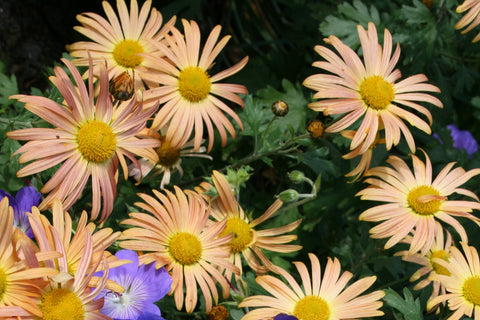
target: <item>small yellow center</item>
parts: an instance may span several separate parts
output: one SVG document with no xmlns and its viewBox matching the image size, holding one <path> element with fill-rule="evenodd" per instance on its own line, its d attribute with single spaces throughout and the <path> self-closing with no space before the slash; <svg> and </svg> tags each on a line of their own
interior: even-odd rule
<svg viewBox="0 0 480 320">
<path fill-rule="evenodd" d="M 251 230 L 248 224 L 243 220 L 237 217 L 232 217 L 227 220 L 226 226 L 219 236 L 227 235 L 233 233 L 233 237 L 229 244 L 233 253 L 237 253 L 241 252 L 246 249 L 253 239 L 253 235 Z"/>
<path fill-rule="evenodd" d="M 75 320 L 81 320 L 85 319 L 85 311 L 82 302 L 76 294 L 69 290 L 61 288 L 57 288 L 42 295 L 41 299 L 40 308 L 43 315 L 42 320 L 62 320 L 66 319 Z"/>
<path fill-rule="evenodd" d="M 193 103 L 201 101 L 207 97 L 210 92 L 211 86 L 210 78 L 207 72 L 199 67 L 188 67 L 180 71 L 178 78 L 178 83 L 179 91 L 182 97 L 190 102 L 194 102 Z"/>
<path fill-rule="evenodd" d="M 383 77 L 379 76 L 371 76 L 364 79 L 360 86 L 360 94 L 362 99 L 366 105 L 370 108 L 377 110 L 382 110 L 388 107 L 394 98 L 394 92 L 392 84 L 386 81 Z"/>
<path fill-rule="evenodd" d="M 438 211 L 442 201 L 447 198 L 440 196 L 439 192 L 430 186 L 423 185 L 415 188 L 410 191 L 408 195 L 407 200 L 408 204 L 413 211 L 418 214 L 423 216 L 432 215 Z"/>
<path fill-rule="evenodd" d="M 143 60 L 143 58 L 137 54 L 145 52 L 143 48 L 137 41 L 133 40 L 123 40 L 117 43 L 113 51 L 113 57 L 117 64 L 125 68 L 133 68 L 141 64 Z"/>
<path fill-rule="evenodd" d="M 294 316 L 300 320 L 328 320 L 330 317 L 330 312 L 328 303 L 320 297 L 312 295 L 308 295 L 310 296 L 306 296 L 297 302 L 294 309 Z"/>
<path fill-rule="evenodd" d="M 194 264 L 198 262 L 201 256 L 202 252 L 202 245 L 197 236 L 190 233 L 184 232 L 180 232 L 172 237 L 169 243 L 169 252 L 173 259 L 180 264 L 185 265 L 190 265 Z"/>
<path fill-rule="evenodd" d="M 1 268 L 0 270 L 0 303 L 3 299 L 3 297 L 7 287 L 7 276 L 5 273 Z"/>
<path fill-rule="evenodd" d="M 433 262 L 434 257 L 435 258 L 439 258 L 444 260 L 448 262 L 450 257 L 449 253 L 448 253 L 444 250 L 436 250 L 438 251 L 433 251 L 430 256 L 430 261 L 433 269 L 437 274 L 449 276 L 451 275 L 449 271 L 444 267 L 437 263 Z"/>
<path fill-rule="evenodd" d="M 85 159 L 91 162 L 99 163 L 110 159 L 116 150 L 116 137 L 111 127 L 105 123 L 97 120 L 92 120 L 82 125 L 78 132 L 77 137 L 78 148 Z"/>
<path fill-rule="evenodd" d="M 170 143 L 166 141 L 164 137 L 159 138 L 161 142 L 161 146 L 155 149 L 155 150 L 158 155 L 159 159 L 158 164 L 164 167 L 173 167 L 179 161 L 180 157 L 180 150 L 176 148 L 171 147 Z"/>
<path fill-rule="evenodd" d="M 478 276 L 468 278 L 464 283 L 463 288 L 463 295 L 467 301 L 471 303 L 476 306 L 480 306 L 480 277 Z"/>
</svg>

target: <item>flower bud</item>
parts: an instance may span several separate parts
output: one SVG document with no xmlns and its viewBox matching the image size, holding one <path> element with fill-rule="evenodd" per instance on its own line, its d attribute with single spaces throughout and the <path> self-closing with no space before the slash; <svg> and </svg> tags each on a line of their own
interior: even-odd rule
<svg viewBox="0 0 480 320">
<path fill-rule="evenodd" d="M 319 120 L 313 120 L 309 122 L 307 126 L 307 131 L 310 133 L 311 137 L 311 138 L 315 139 L 321 137 L 324 131 L 324 127 L 322 122 Z"/>
<path fill-rule="evenodd" d="M 225 320 L 229 319 L 229 313 L 226 307 L 225 307 L 221 305 L 215 305 L 207 315 L 209 320 Z"/>
<path fill-rule="evenodd" d="M 118 100 L 123 101 L 129 100 L 133 96 L 134 90 L 134 83 L 132 78 L 127 71 L 123 73 L 110 80 L 109 86 L 109 90 L 113 97 Z"/>
<path fill-rule="evenodd" d="M 305 177 L 304 173 L 300 171 L 296 170 L 292 171 L 287 174 L 289 178 L 293 183 L 298 184 L 303 182 Z"/>
<path fill-rule="evenodd" d="M 277 198 L 284 202 L 290 202 L 295 201 L 298 199 L 298 195 L 299 195 L 297 191 L 293 189 L 289 189 L 282 191 L 278 196 L 277 194 Z"/>
<path fill-rule="evenodd" d="M 287 104 L 283 101 L 282 100 L 278 100 L 272 104 L 272 111 L 274 115 L 281 117 L 285 116 L 289 112 L 289 108 Z"/>
</svg>

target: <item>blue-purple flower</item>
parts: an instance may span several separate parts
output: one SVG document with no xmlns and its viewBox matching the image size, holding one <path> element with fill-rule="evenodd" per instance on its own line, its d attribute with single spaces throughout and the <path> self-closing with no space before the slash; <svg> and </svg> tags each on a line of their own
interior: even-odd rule
<svg viewBox="0 0 480 320">
<path fill-rule="evenodd" d="M 453 146 L 457 149 L 461 150 L 462 149 L 466 150 L 466 151 L 470 157 L 473 154 L 478 151 L 478 146 L 477 142 L 473 136 L 470 131 L 464 130 L 459 130 L 455 125 L 451 124 L 446 126 L 449 130 L 453 141 Z M 436 133 L 434 136 L 435 137 L 442 143 L 443 143 Z"/>
<path fill-rule="evenodd" d="M 119 259 L 125 259 L 133 262 L 111 269 L 110 269 L 108 278 L 123 286 L 126 291 L 122 294 L 104 290 L 98 297 L 104 297 L 104 305 L 100 312 L 116 320 L 166 320 L 161 315 L 160 309 L 154 304 L 164 297 L 170 290 L 172 282 L 172 278 L 164 268 L 156 269 L 154 263 L 139 266 L 139 261 L 137 253 L 131 250 L 120 250 L 114 255 Z"/>
<path fill-rule="evenodd" d="M 31 229 L 29 221 L 26 212 L 31 212 L 31 208 L 34 206 L 38 206 L 41 197 L 41 193 L 37 191 L 34 187 L 28 186 L 26 187 L 22 187 L 16 194 L 15 198 L 5 191 L 0 189 L 0 200 L 6 197 L 9 199 L 9 206 L 13 208 L 14 214 L 14 226 L 22 230 L 25 234 L 31 238 L 33 238 L 33 232 Z"/>
<path fill-rule="evenodd" d="M 299 320 L 294 316 L 283 314 L 277 314 L 279 315 L 275 316 L 274 320 Z"/>
</svg>

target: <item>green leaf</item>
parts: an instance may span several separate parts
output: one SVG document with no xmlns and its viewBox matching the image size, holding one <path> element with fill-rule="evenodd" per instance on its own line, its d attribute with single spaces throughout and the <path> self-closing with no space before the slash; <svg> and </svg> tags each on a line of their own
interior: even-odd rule
<svg viewBox="0 0 480 320">
<path fill-rule="evenodd" d="M 403 314 L 405 320 L 423 320 L 423 318 L 420 306 L 420 302 L 418 298 L 415 300 L 412 294 L 408 288 L 403 288 L 403 294 L 405 299 L 392 289 L 385 289 L 385 297 L 383 298 L 386 304 L 397 310 Z"/>
<path fill-rule="evenodd" d="M 18 88 L 17 81 L 15 75 L 12 75 L 10 78 L 4 74 L 0 73 L 0 111 L 4 112 L 3 111 L 7 108 L 5 107 L 15 103 L 15 100 L 8 99 L 11 95 L 18 94 Z"/>
</svg>

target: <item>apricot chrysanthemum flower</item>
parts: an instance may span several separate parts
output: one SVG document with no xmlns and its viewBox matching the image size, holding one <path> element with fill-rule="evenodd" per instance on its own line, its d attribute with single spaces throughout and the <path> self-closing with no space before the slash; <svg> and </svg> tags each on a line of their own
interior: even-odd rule
<svg viewBox="0 0 480 320">
<path fill-rule="evenodd" d="M 383 49 L 378 42 L 377 31 L 374 24 L 370 21 L 367 32 L 361 25 L 357 27 L 363 52 L 364 65 L 354 50 L 344 44 L 336 37 L 332 35 L 324 40 L 335 48 L 339 55 L 328 48 L 323 46 L 316 46 L 315 51 L 327 61 L 316 61 L 312 65 L 331 73 L 310 75 L 304 82 L 304 86 L 317 91 L 313 98 L 322 99 L 309 104 L 310 108 L 316 111 L 322 111 L 326 115 L 345 115 L 326 128 L 325 132 L 339 132 L 353 125 L 356 121 L 361 119 L 361 123 L 354 136 L 350 146 L 352 150 L 362 145 L 360 153 L 364 153 L 372 144 L 380 128 L 384 128 L 387 150 L 399 143 L 402 132 L 405 137 L 411 152 L 415 152 L 415 143 L 412 135 L 403 120 L 427 133 L 431 134 L 431 128 L 423 119 L 401 107 L 403 105 L 425 115 L 431 124 L 432 120 L 431 112 L 416 102 L 428 102 L 442 109 L 443 105 L 440 100 L 433 96 L 422 92 L 441 92 L 436 86 L 426 83 L 427 77 L 422 74 L 411 76 L 399 82 L 395 83 L 401 76 L 401 72 L 394 68 L 400 56 L 400 48 L 398 44 L 392 57 L 392 37 L 389 31 L 385 28 Z"/>
<path fill-rule="evenodd" d="M 384 295 L 384 291 L 375 291 L 365 295 L 360 295 L 365 291 L 375 282 L 376 276 L 366 277 L 355 282 L 346 288 L 345 287 L 348 282 L 354 275 L 346 270 L 341 276 L 341 265 L 337 258 L 333 260 L 329 258 L 322 279 L 321 268 L 318 258 L 314 254 L 308 253 L 312 267 L 311 276 L 303 262 L 293 262 L 301 277 L 303 286 L 299 286 L 293 276 L 282 268 L 275 266 L 274 271 L 282 276 L 288 282 L 290 287 L 274 276 L 266 275 L 257 277 L 256 282 L 274 296 L 249 296 L 240 303 L 238 307 L 263 307 L 248 312 L 241 320 L 273 319 L 278 314 L 294 315 L 297 319 L 312 319 L 319 320 L 360 318 L 382 316 L 383 312 L 378 310 L 382 305 L 381 299 Z"/>
<path fill-rule="evenodd" d="M 463 34 L 468 32 L 480 24 L 480 0 L 466 0 L 456 8 L 456 13 L 462 13 L 468 11 L 455 25 L 455 29 L 460 29 L 468 27 L 462 31 Z M 472 42 L 476 42 L 480 40 L 480 33 L 473 38 Z"/>
<path fill-rule="evenodd" d="M 450 274 L 447 269 L 435 262 L 434 259 L 439 258 L 448 261 L 450 256 L 450 249 L 452 246 L 452 239 L 450 233 L 442 228 L 439 222 L 436 222 L 436 231 L 435 240 L 429 252 L 425 255 L 418 253 L 410 254 L 408 250 L 396 252 L 394 256 L 401 256 L 402 260 L 422 265 L 410 278 L 411 283 L 423 277 L 425 277 L 416 284 L 413 289 L 416 290 L 420 290 L 432 283 L 433 289 L 429 300 L 446 293 L 445 288 L 439 281 L 432 280 L 432 277 L 436 274 L 449 276 Z M 412 236 L 408 235 L 402 242 L 410 244 L 412 240 Z M 446 234 L 446 240 L 444 236 L 444 231 Z M 439 312 L 439 308 L 435 311 Z"/>
<path fill-rule="evenodd" d="M 158 70 L 158 74 L 145 75 L 149 81 L 160 83 L 160 87 L 149 90 L 145 93 L 145 100 L 159 100 L 162 106 L 155 117 L 152 128 L 157 130 L 169 124 L 166 136 L 176 145 L 185 143 L 190 137 L 193 129 L 195 131 L 194 138 L 194 150 L 198 150 L 201 144 L 205 125 L 207 129 L 209 139 L 208 152 L 213 146 L 214 135 L 212 122 L 217 128 L 220 134 L 223 146 L 227 140 L 226 129 L 234 138 L 236 134 L 234 127 L 224 113 L 233 118 L 243 130 L 241 121 L 237 114 L 218 97 L 224 98 L 243 107 L 243 101 L 237 94 L 247 94 L 247 88 L 243 85 L 219 83 L 217 82 L 240 71 L 247 64 L 248 56 L 233 66 L 212 76 L 208 72 L 214 64 L 214 60 L 229 40 L 230 36 L 225 36 L 216 44 L 222 26 L 216 26 L 210 34 L 200 55 L 200 47 L 201 35 L 197 22 L 182 20 L 185 35 L 183 36 L 177 28 L 171 28 L 172 35 L 165 35 L 166 42 L 157 42 L 153 43 L 167 59 L 152 57 L 152 65 Z"/>
<path fill-rule="evenodd" d="M 189 314 L 193 311 L 197 303 L 197 283 L 200 288 L 205 299 L 206 311 L 209 312 L 212 306 L 212 295 L 216 305 L 218 301 L 218 294 L 215 281 L 219 282 L 223 290 L 223 297 L 227 298 L 229 294 L 229 284 L 217 268 L 227 269 L 237 274 L 240 270 L 228 261 L 229 251 L 228 242 L 232 239 L 232 235 L 220 236 L 221 231 L 225 228 L 225 222 L 206 226 L 210 213 L 209 209 L 205 201 L 195 192 L 191 190 L 183 191 L 174 185 L 175 194 L 165 189 L 165 195 L 154 189 L 154 194 L 160 201 L 151 196 L 144 194 L 138 194 L 145 201 L 134 204 L 150 213 L 130 213 L 130 219 L 126 219 L 121 223 L 136 226 L 124 231 L 121 238 L 120 247 L 145 252 L 139 258 L 141 265 L 156 262 L 156 269 L 163 267 L 171 274 L 173 281 L 170 294 L 174 293 L 174 298 L 177 309 L 181 310 L 185 300 L 185 309 Z M 184 284 L 186 289 L 186 295 L 184 298 Z"/>
<path fill-rule="evenodd" d="M 450 163 L 446 165 L 432 182 L 432 166 L 428 156 L 425 152 L 426 163 L 424 163 L 416 156 L 412 154 L 413 168 L 413 174 L 406 163 L 398 157 L 391 155 L 387 161 L 393 168 L 387 167 L 378 167 L 370 169 L 365 175 L 378 177 L 365 179 L 365 182 L 371 185 L 358 193 L 362 200 L 380 201 L 387 203 L 366 210 L 360 216 L 360 220 L 375 222 L 384 221 L 370 230 L 371 238 L 390 238 L 385 245 L 386 249 L 392 247 L 407 236 L 410 232 L 414 231 L 409 250 L 410 255 L 420 251 L 424 256 L 430 250 L 435 240 L 435 221 L 439 220 L 452 226 L 459 234 L 462 240 L 466 242 L 468 238 L 464 228 L 454 217 L 461 217 L 468 218 L 480 226 L 480 219 L 471 214 L 473 209 L 480 210 L 479 198 L 473 192 L 459 187 L 475 176 L 480 174 L 480 168 L 467 171 L 460 167 L 451 170 L 455 163 Z M 448 199 L 455 193 L 475 199 L 474 201 Z"/>
<path fill-rule="evenodd" d="M 461 241 L 462 248 L 465 255 L 462 254 L 459 249 L 451 246 L 449 262 L 439 257 L 433 261 L 445 268 L 449 274 L 438 274 L 432 275 L 432 280 L 441 282 L 446 289 L 447 293 L 434 298 L 427 303 L 427 310 L 430 310 L 440 303 L 448 301 L 448 307 L 451 311 L 455 311 L 447 320 L 457 320 L 461 318 L 465 315 L 471 318 L 473 313 L 475 319 L 479 319 L 480 315 L 480 262 L 477 249 Z"/>
<path fill-rule="evenodd" d="M 148 53 L 161 55 L 149 41 L 161 41 L 168 30 L 175 22 L 175 16 L 162 28 L 162 14 L 151 6 L 152 0 L 146 0 L 140 11 L 136 0 L 130 0 L 130 13 L 124 0 L 117 0 L 118 18 L 108 1 L 103 1 L 102 3 L 107 19 L 95 13 L 84 13 L 76 17 L 82 25 L 74 27 L 74 29 L 94 41 L 80 41 L 67 46 L 71 56 L 75 58 L 72 63 L 79 66 L 89 66 L 89 54 L 93 58 L 94 75 L 99 76 L 99 65 L 107 62 L 109 79 L 113 78 L 127 72 L 135 81 L 134 88 L 144 88 L 142 81 L 144 74 L 149 71 L 148 62 L 139 54 Z"/>
<path fill-rule="evenodd" d="M 166 131 L 166 127 L 159 132 L 146 128 L 137 136 L 158 139 L 160 143 L 160 146 L 154 149 L 158 156 L 158 162 L 154 162 L 146 158 L 143 158 L 138 161 L 140 166 L 136 167 L 133 163 L 129 167 L 129 174 L 132 176 L 139 182 L 152 171 L 154 171 L 154 175 L 163 174 L 160 184 L 160 189 L 163 189 L 165 185 L 169 184 L 172 173 L 178 171 L 182 177 L 183 173 L 183 170 L 181 166 L 182 157 L 195 157 L 206 158 L 212 160 L 211 156 L 203 154 L 206 150 L 206 148 L 202 146 L 197 151 L 193 151 L 193 140 L 188 141 L 187 143 L 183 145 L 173 144 L 171 140 L 165 135 Z"/>
<path fill-rule="evenodd" d="M 272 264 L 262 250 L 265 249 L 274 252 L 279 252 L 286 253 L 301 250 L 302 246 L 298 245 L 291 245 L 285 244 L 297 239 L 297 235 L 288 235 L 284 234 L 294 230 L 300 225 L 301 219 L 295 221 L 287 225 L 280 227 L 262 230 L 255 230 L 259 225 L 271 217 L 282 206 L 283 202 L 277 199 L 260 217 L 251 220 L 244 212 L 237 201 L 230 185 L 224 176 L 219 171 L 213 171 L 212 179 L 215 187 L 218 193 L 218 197 L 211 202 L 212 209 L 211 214 L 215 221 L 226 221 L 226 225 L 221 235 L 234 234 L 233 238 L 229 243 L 231 251 L 229 260 L 237 266 L 242 273 L 242 256 L 251 268 L 258 274 L 263 274 L 267 272 Z M 205 182 L 201 184 L 201 188 L 197 188 L 197 192 L 203 192 L 208 190 L 213 186 Z M 232 272 L 226 269 L 225 275 L 228 280 L 231 280 Z"/>
<path fill-rule="evenodd" d="M 21 316 L 28 316 L 31 314 L 41 315 L 35 299 L 41 295 L 40 288 L 46 284 L 42 278 L 48 276 L 55 276 L 58 272 L 56 269 L 47 267 L 34 266 L 21 259 L 15 250 L 12 242 L 14 235 L 14 230 L 21 233 L 19 229 L 13 227 L 13 222 L 14 218 L 13 209 L 9 207 L 8 198 L 4 197 L 0 202 L 0 303 L 0 318 L 7 318 L 12 319 Z M 24 254 L 29 261 L 36 260 L 35 254 L 33 248 L 30 250 L 22 250 Z"/>
<path fill-rule="evenodd" d="M 158 160 L 157 156 L 152 148 L 158 146 L 158 141 L 153 139 L 140 139 L 134 136 L 143 129 L 148 118 L 155 112 L 154 108 L 143 110 L 142 105 L 137 103 L 136 98 L 114 106 L 111 99 L 105 65 L 100 68 L 100 94 L 94 102 L 93 76 L 91 67 L 88 82 L 88 91 L 77 69 L 67 59 L 62 60 L 70 71 L 76 83 L 76 88 L 66 73 L 61 67 L 55 67 L 55 76 L 50 78 L 65 100 L 66 107 L 45 97 L 24 95 L 15 95 L 10 97 L 26 103 L 25 108 L 52 124 L 56 128 L 31 128 L 18 130 L 6 133 L 9 138 L 17 140 L 30 140 L 16 151 L 15 154 L 23 153 L 19 158 L 20 163 L 32 161 L 17 172 L 17 176 L 21 177 L 37 173 L 63 163 L 53 176 L 40 191 L 49 194 L 39 205 L 40 210 L 47 209 L 56 197 L 61 200 L 66 211 L 78 200 L 91 175 L 92 185 L 92 201 L 91 220 L 96 219 L 102 206 L 100 221 L 104 221 L 112 212 L 116 189 L 116 176 L 118 172 L 118 163 L 120 162 L 126 180 L 129 176 L 125 156 L 136 163 L 135 155 Z"/>
</svg>

